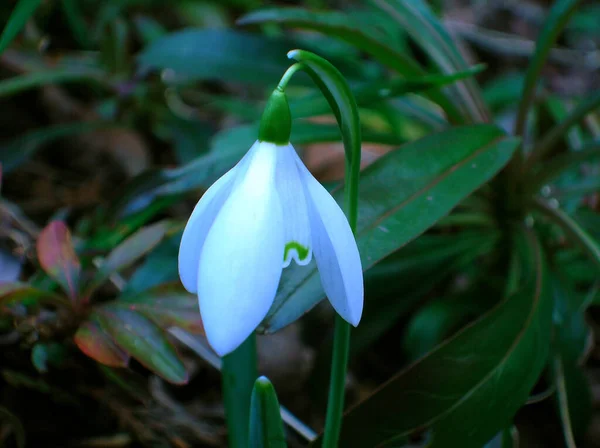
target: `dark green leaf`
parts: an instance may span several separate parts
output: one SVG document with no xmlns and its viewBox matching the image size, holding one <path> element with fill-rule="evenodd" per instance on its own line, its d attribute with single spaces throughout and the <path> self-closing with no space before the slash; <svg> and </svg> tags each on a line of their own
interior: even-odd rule
<svg viewBox="0 0 600 448">
<path fill-rule="evenodd" d="M 39 261 L 41 266 L 48 275 L 60 284 L 63 289 L 73 301 L 78 297 L 81 270 L 81 266 L 72 244 L 70 231 L 62 221 L 53 221 L 46 226 L 39 235 L 36 246 Z"/>
<path fill-rule="evenodd" d="M 0 55 L 1 55 L 21 30 L 40 4 L 42 0 L 19 0 L 11 14 L 0 36 Z"/>
<path fill-rule="evenodd" d="M 95 288 L 105 281 L 110 275 L 129 266 L 150 251 L 166 236 L 172 225 L 167 221 L 162 221 L 144 228 L 140 230 L 128 238 L 111 252 L 98 268 L 98 270 L 92 281 L 91 288 Z"/>
<path fill-rule="evenodd" d="M 98 310 L 97 314 L 101 328 L 109 334 L 120 348 L 129 353 L 142 364 L 168 381 L 177 384 L 185 384 L 189 380 L 185 367 L 177 355 L 174 348 L 168 340 L 165 333 L 152 322 L 139 313 L 129 310 L 114 306 L 107 306 Z"/>
<path fill-rule="evenodd" d="M 491 178 L 507 163 L 518 143 L 518 139 L 508 138 L 496 127 L 488 125 L 460 127 L 429 136 L 408 144 L 380 158 L 362 173 L 359 194 L 359 213 L 357 231 L 357 240 L 364 270 L 369 268 L 389 254 L 397 250 L 431 226 L 473 191 Z M 273 332 L 294 321 L 320 301 L 324 296 L 315 263 L 305 267 L 291 266 L 284 271 L 279 290 L 271 310 L 261 325 L 262 331 Z M 342 188 L 336 188 L 332 193 L 339 204 L 342 199 Z"/>
<path fill-rule="evenodd" d="M 209 79 L 255 83 L 274 86 L 289 65 L 285 57 L 292 43 L 284 40 L 275 40 L 252 34 L 229 30 L 207 29 L 201 30 L 189 29 L 176 32 L 154 40 L 138 57 L 138 61 L 143 69 L 171 70 L 164 73 L 163 79 L 167 82 L 188 82 Z"/>
<path fill-rule="evenodd" d="M 131 277 L 122 293 L 123 296 L 131 296 L 159 285 L 163 283 L 174 282 L 179 279 L 178 272 L 177 261 L 182 232 L 179 232 L 163 241 L 148 255 L 144 261 Z"/>
<path fill-rule="evenodd" d="M 279 404 L 275 390 L 270 381 L 266 377 L 262 376 L 256 380 L 252 393 L 250 411 L 250 441 L 248 446 L 251 448 L 283 448 L 287 447 L 281 419 Z"/>
<path fill-rule="evenodd" d="M 156 288 L 156 289 L 139 294 L 119 298 L 119 306 L 125 307 L 130 310 L 139 312 L 153 321 L 162 328 L 166 329 L 170 327 L 178 327 L 193 333 L 204 333 L 204 329 L 199 311 L 198 296 L 177 290 L 170 290 L 166 288 Z M 175 266 L 177 262 L 175 258 L 172 262 Z"/>
<path fill-rule="evenodd" d="M 462 232 L 459 238 L 451 234 L 433 235 L 425 234 L 405 246 L 368 270 L 365 274 L 365 305 L 360 325 L 352 331 L 351 353 L 359 353 L 394 325 L 399 318 L 413 310 L 416 304 L 438 284 L 454 272 L 474 264 L 477 257 L 490 251 L 497 242 L 498 236 L 493 232 L 478 233 Z"/>
<path fill-rule="evenodd" d="M 519 265 L 523 270 L 517 292 L 502 302 L 485 315 L 452 338 L 393 378 L 371 396 L 346 414 L 343 424 L 340 446 L 401 446 L 418 436 L 430 448 L 457 446 L 468 448 L 479 448 L 509 424 L 516 411 L 524 404 L 545 365 L 548 352 L 552 314 L 552 299 L 548 281 L 546 262 L 539 243 L 530 232 L 518 238 Z"/>
</svg>

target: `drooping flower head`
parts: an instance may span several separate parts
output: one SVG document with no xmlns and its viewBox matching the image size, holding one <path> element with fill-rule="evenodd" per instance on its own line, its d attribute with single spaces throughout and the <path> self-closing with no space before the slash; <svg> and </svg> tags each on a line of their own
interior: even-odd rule
<svg viewBox="0 0 600 448">
<path fill-rule="evenodd" d="M 291 118 L 286 96 L 281 90 L 275 90 L 265 109 L 258 139 L 239 163 L 211 186 L 197 204 L 184 230 L 179 253 L 179 274 L 184 287 L 190 292 L 198 294 L 201 314 L 208 341 L 217 353 L 222 356 L 234 350 L 250 335 L 265 317 L 274 300 L 283 269 L 293 261 L 303 267 L 315 258 L 325 292 L 334 309 L 347 321 L 356 327 L 361 317 L 363 304 L 363 276 L 358 249 L 347 219 L 334 199 L 306 168 L 289 142 Z"/>
</svg>

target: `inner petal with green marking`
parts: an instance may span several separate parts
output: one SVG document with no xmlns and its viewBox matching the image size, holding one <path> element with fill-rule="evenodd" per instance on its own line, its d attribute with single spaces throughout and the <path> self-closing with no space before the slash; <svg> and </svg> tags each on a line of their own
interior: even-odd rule
<svg viewBox="0 0 600 448">
<path fill-rule="evenodd" d="M 284 252 L 283 260 L 288 265 L 292 258 L 300 265 L 305 265 L 309 263 L 311 258 L 310 256 L 311 254 L 310 248 L 303 245 L 295 241 L 290 241 L 285 245 Z"/>
</svg>

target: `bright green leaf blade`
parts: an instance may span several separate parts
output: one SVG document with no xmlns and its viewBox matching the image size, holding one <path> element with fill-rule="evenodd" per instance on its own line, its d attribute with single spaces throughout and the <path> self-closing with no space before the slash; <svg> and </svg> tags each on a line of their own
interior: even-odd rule
<svg viewBox="0 0 600 448">
<path fill-rule="evenodd" d="M 226 414 L 230 447 L 248 447 L 249 435 L 250 407 L 253 386 L 258 375 L 257 370 L 256 336 L 252 333 L 237 349 L 222 358 L 222 376 L 223 398 Z"/>
<path fill-rule="evenodd" d="M 527 233 L 519 238 L 520 265 L 527 271 L 522 273 L 523 278 L 517 292 L 502 302 L 481 318 L 389 381 L 371 396 L 345 415 L 340 446 L 402 446 L 412 436 L 421 436 L 430 448 L 457 446 L 465 448 L 479 448 L 509 424 L 515 413 L 525 402 L 545 365 L 548 352 L 552 317 L 552 299 L 548 281 L 546 262 L 539 243 L 533 234 Z"/>
<path fill-rule="evenodd" d="M 275 390 L 271 382 L 266 377 L 262 376 L 256 380 L 252 393 L 250 411 L 250 435 L 249 448 L 283 448 L 287 447 L 283 426 L 281 418 L 279 404 Z"/>
<path fill-rule="evenodd" d="M 396 150 L 385 155 L 363 171 L 359 191 L 359 211 L 357 231 L 357 240 L 364 271 L 391 253 L 397 250 L 433 225 L 474 190 L 489 180 L 507 163 L 520 140 L 507 137 L 495 126 L 481 125 L 454 128 L 407 144 Z M 261 331 L 272 332 L 294 321 L 318 303 L 324 296 L 315 263 L 305 267 L 291 266 L 284 270 L 279 290 L 271 310 L 261 325 Z M 341 187 L 331 192 L 339 204 L 342 200 Z"/>
<path fill-rule="evenodd" d="M 167 221 L 162 221 L 144 228 L 140 230 L 128 238 L 111 252 L 98 268 L 98 270 L 92 281 L 90 288 L 96 288 L 112 274 L 129 266 L 150 251 L 161 242 L 171 228 L 171 223 Z"/>
<path fill-rule="evenodd" d="M 62 221 L 53 221 L 46 226 L 39 235 L 36 245 L 38 258 L 41 266 L 48 275 L 60 284 L 63 289 L 73 301 L 78 297 L 81 269 L 81 265 L 73 247 L 70 231 Z"/>
<path fill-rule="evenodd" d="M 371 0 L 371 2 L 395 20 L 425 52 L 428 57 L 434 62 L 443 73 L 450 74 L 467 69 L 467 65 L 450 34 L 432 12 L 427 3 L 421 0 Z M 461 103 L 463 111 L 469 118 L 469 122 L 482 122 L 487 121 L 488 112 L 485 107 L 479 87 L 473 80 L 467 80 L 450 87 L 449 91 L 453 92 L 456 99 Z"/>
<path fill-rule="evenodd" d="M 107 306 L 97 310 L 98 319 L 102 330 L 109 334 L 120 348 L 129 353 L 143 365 L 173 384 L 185 384 L 189 380 L 185 367 L 177 355 L 174 348 L 168 340 L 165 333 L 152 322 L 139 313 L 113 306 Z"/>
<path fill-rule="evenodd" d="M 0 56 L 21 30 L 40 4 L 42 0 L 20 0 L 14 9 L 0 36 Z"/>
<path fill-rule="evenodd" d="M 523 89 L 516 120 L 515 131 L 516 135 L 523 135 L 525 128 L 527 116 L 535 96 L 536 86 L 539 80 L 541 71 L 546 61 L 548 54 L 554 45 L 558 36 L 561 32 L 579 4 L 582 0 L 557 0 L 553 5 L 541 31 L 536 43 L 536 49 L 532 59 L 529 64 L 526 74 Z"/>
<path fill-rule="evenodd" d="M 130 358 L 129 354 L 119 347 L 114 341 L 100 326 L 97 316 L 92 315 L 89 320 L 83 322 L 75 334 L 73 340 L 80 350 L 86 355 L 102 364 L 114 367 L 127 367 Z"/>
</svg>

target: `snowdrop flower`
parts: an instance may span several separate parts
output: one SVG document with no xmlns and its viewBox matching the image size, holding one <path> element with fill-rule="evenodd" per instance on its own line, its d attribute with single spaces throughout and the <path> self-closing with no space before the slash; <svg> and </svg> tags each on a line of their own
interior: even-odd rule
<svg viewBox="0 0 600 448">
<path fill-rule="evenodd" d="M 179 275 L 184 286 L 190 293 L 197 293 L 206 336 L 213 349 L 222 356 L 236 349 L 255 329 L 265 317 L 274 300 L 282 272 L 293 261 L 303 267 L 315 258 L 325 292 L 334 308 L 346 321 L 356 326 L 361 318 L 363 303 L 363 281 L 361 263 L 356 243 L 346 218 L 334 199 L 306 168 L 289 142 L 291 119 L 285 94 L 277 89 L 267 104 L 262 121 L 258 139 L 239 163 L 211 186 L 197 204 L 184 230 L 179 253 Z"/>
</svg>

